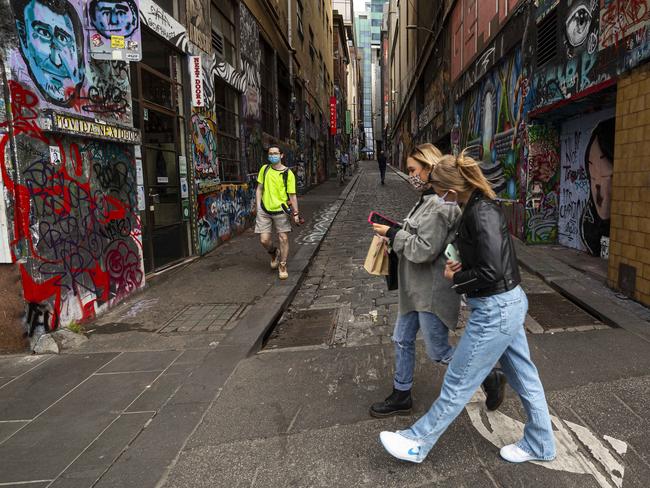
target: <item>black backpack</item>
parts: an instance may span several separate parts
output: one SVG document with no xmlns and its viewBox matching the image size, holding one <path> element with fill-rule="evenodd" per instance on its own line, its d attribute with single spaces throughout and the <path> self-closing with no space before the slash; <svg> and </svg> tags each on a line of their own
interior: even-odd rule
<svg viewBox="0 0 650 488">
<path fill-rule="evenodd" d="M 263 199 L 260 200 L 261 207 L 263 211 L 270 215 L 278 215 L 284 213 L 291 215 L 291 211 L 288 205 L 282 204 L 282 210 L 278 211 L 271 211 L 267 210 L 264 206 Z M 287 201 L 289 201 L 288 186 L 288 178 L 289 168 L 287 168 L 282 172 L 282 176 L 284 184 Z M 268 170 L 271 165 L 268 164 L 263 167 L 262 180 L 262 185 L 265 186 L 265 180 Z"/>
</svg>

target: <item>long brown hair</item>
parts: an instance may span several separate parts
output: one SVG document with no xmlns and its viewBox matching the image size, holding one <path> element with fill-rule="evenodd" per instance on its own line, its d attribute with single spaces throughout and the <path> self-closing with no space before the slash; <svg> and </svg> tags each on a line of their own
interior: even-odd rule
<svg viewBox="0 0 650 488">
<path fill-rule="evenodd" d="M 484 175 L 478 162 L 466 154 L 467 147 L 457 156 L 449 155 L 443 156 L 435 165 L 431 177 L 432 183 L 442 189 L 449 190 L 453 190 L 459 193 L 470 193 L 476 189 L 478 189 L 490 199 L 495 199 L 496 195 L 490 184 Z"/>
<path fill-rule="evenodd" d="M 428 170 L 432 170 L 438 162 L 443 156 L 442 152 L 435 146 L 429 143 L 424 143 L 413 148 L 408 157 L 416 161 Z"/>
</svg>

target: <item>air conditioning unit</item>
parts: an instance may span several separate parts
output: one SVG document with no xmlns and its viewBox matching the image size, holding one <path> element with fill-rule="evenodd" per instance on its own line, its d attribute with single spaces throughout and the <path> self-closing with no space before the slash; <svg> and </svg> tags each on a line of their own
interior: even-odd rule
<svg viewBox="0 0 650 488">
<path fill-rule="evenodd" d="M 212 44 L 216 53 L 216 57 L 221 60 L 225 59 L 225 46 L 224 37 L 222 33 L 217 29 L 213 28 L 212 31 Z"/>
</svg>

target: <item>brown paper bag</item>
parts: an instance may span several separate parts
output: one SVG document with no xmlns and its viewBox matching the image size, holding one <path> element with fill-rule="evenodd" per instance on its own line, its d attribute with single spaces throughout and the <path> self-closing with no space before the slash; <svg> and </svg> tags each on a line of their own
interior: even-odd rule
<svg viewBox="0 0 650 488">
<path fill-rule="evenodd" d="M 389 267 L 388 246 L 386 240 L 379 236 L 375 235 L 372 241 L 364 264 L 364 268 L 369 274 L 376 275 L 385 276 L 389 274 Z"/>
</svg>

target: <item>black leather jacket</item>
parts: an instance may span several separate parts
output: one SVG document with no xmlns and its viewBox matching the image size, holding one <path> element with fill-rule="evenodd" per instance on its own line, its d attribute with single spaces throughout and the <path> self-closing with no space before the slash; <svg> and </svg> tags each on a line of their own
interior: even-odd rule
<svg viewBox="0 0 650 488">
<path fill-rule="evenodd" d="M 496 201 L 490 199 L 477 189 L 472 194 L 464 210 L 458 230 L 456 243 L 462 259 L 463 269 L 454 275 L 454 288 L 459 294 L 466 293 L 468 297 L 484 297 L 498 294 L 515 288 L 521 281 L 515 252 L 504 214 Z"/>
</svg>

